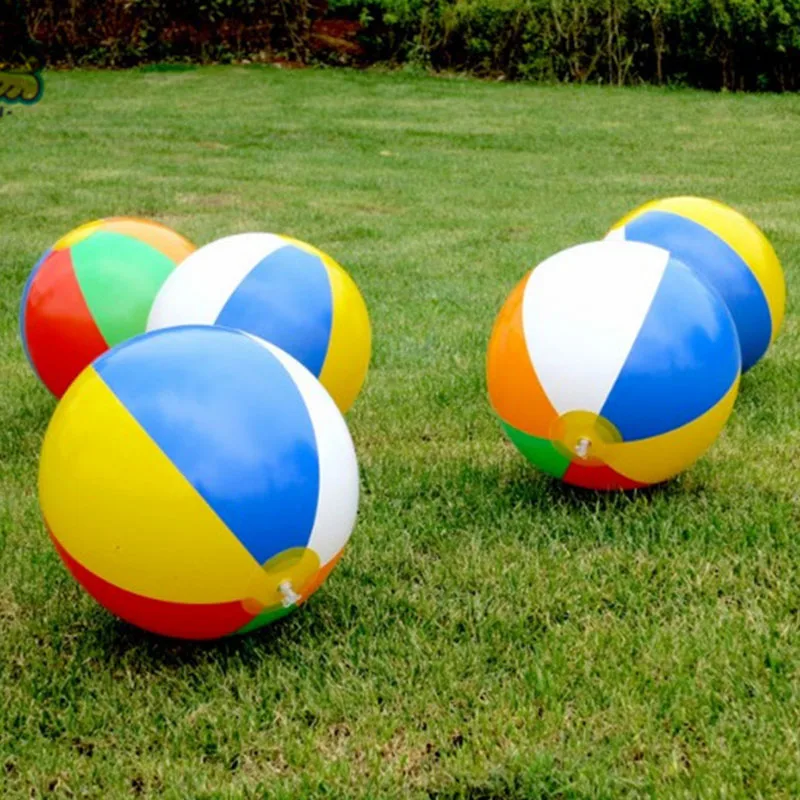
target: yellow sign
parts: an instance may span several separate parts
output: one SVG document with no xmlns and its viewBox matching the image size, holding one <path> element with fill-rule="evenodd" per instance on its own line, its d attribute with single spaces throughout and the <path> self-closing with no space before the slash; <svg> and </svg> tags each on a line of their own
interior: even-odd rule
<svg viewBox="0 0 800 800">
<path fill-rule="evenodd" d="M 44 89 L 43 80 L 39 72 L 4 70 L 0 70 L 0 103 L 20 103 L 28 105 L 34 104 L 40 100 Z"/>
</svg>

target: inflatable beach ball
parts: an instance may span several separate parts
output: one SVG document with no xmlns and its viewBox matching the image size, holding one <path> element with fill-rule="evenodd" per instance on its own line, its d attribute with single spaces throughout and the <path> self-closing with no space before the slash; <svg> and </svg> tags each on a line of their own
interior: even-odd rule
<svg viewBox="0 0 800 800">
<path fill-rule="evenodd" d="M 222 238 L 199 249 L 170 276 L 156 298 L 148 322 L 148 330 L 187 324 L 223 325 L 252 333 L 276 345 L 297 359 L 321 381 L 344 413 L 355 401 L 365 379 L 371 352 L 371 330 L 365 303 L 356 285 L 344 269 L 327 255 L 309 245 L 288 237 L 265 233 L 245 233 Z"/>
<path fill-rule="evenodd" d="M 782 269 L 773 247 L 757 226 L 743 215 L 722 203 L 696 197 L 673 197 L 648 203 L 633 211 L 614 226 L 607 237 L 648 243 L 667 249 L 718 291 L 725 301 L 734 319 L 741 347 L 743 371 L 747 371 L 763 356 L 778 334 L 784 316 L 786 289 Z"/>
<path fill-rule="evenodd" d="M 111 347 L 145 331 L 149 312 L 157 292 L 174 267 L 194 250 L 194 245 L 173 230 L 154 222 L 131 218 L 109 218 L 88 223 L 67 234 L 45 253 L 33 269 L 23 292 L 20 316 L 21 337 L 27 357 L 38 377 L 53 394 L 60 397 L 79 373 L 97 357 Z"/>
<path fill-rule="evenodd" d="M 353 445 L 343 417 L 326 391 L 304 367 L 277 347 L 244 333 L 223 328 L 189 326 L 140 336 L 106 353 L 80 375 L 59 403 L 44 439 L 38 480 L 42 513 L 57 550 L 73 575 L 95 599 L 116 615 L 148 631 L 179 638 L 206 639 L 252 631 L 284 615 L 309 598 L 333 569 L 354 527 L 358 502 L 358 469 Z"/>
<path fill-rule="evenodd" d="M 714 441 L 730 414 L 739 386 L 740 354 L 733 321 L 722 299 L 664 249 L 639 243 L 606 241 L 575 246 L 548 258 L 525 277 L 508 298 L 495 323 L 488 350 L 487 371 L 490 400 L 512 442 L 537 468 L 570 484 L 592 489 L 630 489 L 665 481 L 693 463 Z"/>
</svg>

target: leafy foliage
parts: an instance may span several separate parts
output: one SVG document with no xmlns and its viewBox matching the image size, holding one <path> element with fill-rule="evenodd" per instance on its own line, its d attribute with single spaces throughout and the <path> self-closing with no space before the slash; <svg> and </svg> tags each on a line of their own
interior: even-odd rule
<svg viewBox="0 0 800 800">
<path fill-rule="evenodd" d="M 119 66 L 163 60 L 214 61 L 285 58 L 301 62 L 316 60 L 402 63 L 518 79 L 605 83 L 617 85 L 642 82 L 687 84 L 707 88 L 792 90 L 800 88 L 800 0 L 327 0 L 108 0 L 99 14 L 95 0 L 32 0 L 16 6 L 16 25 L 0 25 L 0 60 L 19 47 L 20 38 L 47 55 L 49 62 Z M 314 32 L 323 19 L 347 19 L 361 27 L 359 46 Z"/>
<path fill-rule="evenodd" d="M 104 2 L 100 14 L 96 0 L 71 0 L 70 4 L 56 0 L 29 0 L 18 14 L 22 14 L 29 36 L 46 54 L 49 62 L 73 65 L 124 66 L 163 60 L 229 61 L 250 57 L 274 58 L 277 54 L 303 62 L 309 59 L 308 46 L 311 22 L 322 14 L 325 6 L 314 0 L 119 0 Z M 0 54 L 12 45 L 11 40 L 5 41 L 0 27 Z"/>
<path fill-rule="evenodd" d="M 800 88 L 800 0 L 331 0 L 331 13 L 358 14 L 365 23 L 372 58 L 422 62 L 434 67 L 540 80 L 623 84 L 635 82 L 682 83 L 708 88 L 788 90 Z"/>
</svg>

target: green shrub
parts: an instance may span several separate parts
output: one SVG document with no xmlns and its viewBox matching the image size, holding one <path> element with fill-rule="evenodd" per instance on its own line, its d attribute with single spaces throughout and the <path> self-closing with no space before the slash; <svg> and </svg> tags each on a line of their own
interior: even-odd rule
<svg viewBox="0 0 800 800">
<path fill-rule="evenodd" d="M 398 61 L 416 60 L 440 68 L 467 70 L 481 74 L 541 80 L 589 81 L 616 84 L 636 82 L 683 83 L 710 88 L 790 90 L 800 88 L 800 0 L 331 0 L 329 14 L 357 16 L 365 23 L 364 39 L 371 59 Z"/>
<path fill-rule="evenodd" d="M 518 79 L 624 84 L 641 82 L 685 84 L 708 88 L 793 90 L 800 88 L 800 0 L 200 0 L 69 0 L 27 0 L 16 5 L 15 25 L 0 23 L 0 63 L 22 46 L 53 63 L 121 66 L 159 60 L 220 61 L 281 56 L 298 61 L 355 59 L 338 51 L 329 57 L 314 37 L 314 23 L 326 16 L 360 22 L 361 62 L 405 63 Z"/>
<path fill-rule="evenodd" d="M 64 63 L 74 65 L 124 66 L 161 60 L 222 61 L 257 56 L 268 58 L 283 56 L 293 60 L 308 60 L 310 27 L 314 19 L 324 13 L 326 3 L 315 0 L 149 0 L 24 0 L 21 6 L 29 36 L 50 63 Z M 4 41 L 0 26 L 0 62 L 4 49 L 11 49 L 11 41 Z"/>
</svg>

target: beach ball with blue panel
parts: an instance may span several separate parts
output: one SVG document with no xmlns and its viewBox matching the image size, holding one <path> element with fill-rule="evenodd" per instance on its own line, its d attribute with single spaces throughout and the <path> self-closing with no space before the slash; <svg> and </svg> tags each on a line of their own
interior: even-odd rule
<svg viewBox="0 0 800 800">
<path fill-rule="evenodd" d="M 335 566 L 354 527 L 358 503 L 358 469 L 353 445 L 343 417 L 330 396 L 309 371 L 282 350 L 251 335 L 220 327 L 188 326 L 141 335 L 109 351 L 81 373 L 59 403 L 44 439 L 38 485 L 42 512 L 56 548 L 73 575 L 95 599 L 116 615 L 150 632 L 181 638 L 208 639 L 254 630 L 292 611 L 317 589 Z"/>
<path fill-rule="evenodd" d="M 669 252 L 651 245 L 622 241 L 604 241 L 578 245 L 552 256 L 528 273 L 511 293 L 497 318 L 488 349 L 487 372 L 490 401 L 511 440 L 527 459 L 543 471 L 570 484 L 593 489 L 633 489 L 665 481 L 689 466 L 714 442 L 729 417 L 738 391 L 741 359 L 733 319 L 721 298 Z"/>
<path fill-rule="evenodd" d="M 696 197 L 673 197 L 650 202 L 636 209 L 614 225 L 607 238 L 618 238 L 652 244 L 668 250 L 714 288 L 724 299 L 735 322 L 741 349 L 743 371 L 747 371 L 759 361 L 778 334 L 784 315 L 786 295 L 785 281 L 779 260 L 770 242 L 755 224 L 733 208 L 712 200 Z"/>
<path fill-rule="evenodd" d="M 190 324 L 221 325 L 246 331 L 274 344 L 301 362 L 327 389 L 343 413 L 352 406 L 365 380 L 371 353 L 371 330 L 366 305 L 358 288 L 347 272 L 329 256 L 306 243 L 284 236 L 268 233 L 243 233 L 222 238 L 203 247 L 184 260 L 159 291 L 149 315 L 148 330 Z"/>
</svg>

